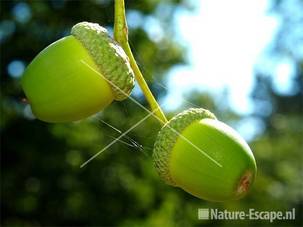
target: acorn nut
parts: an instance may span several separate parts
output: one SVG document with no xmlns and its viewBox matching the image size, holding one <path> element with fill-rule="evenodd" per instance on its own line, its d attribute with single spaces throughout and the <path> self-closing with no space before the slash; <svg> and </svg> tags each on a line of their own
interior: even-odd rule
<svg viewBox="0 0 303 227">
<path fill-rule="evenodd" d="M 236 131 L 222 122 L 218 121 L 212 113 L 204 109 L 192 108 L 175 116 L 167 123 L 163 126 L 158 135 L 154 147 L 153 156 L 155 167 L 160 176 L 167 184 L 181 188 L 187 192 L 199 198 L 212 201 L 223 201 L 241 198 L 246 194 L 254 180 L 256 173 L 256 163 L 252 152 L 247 144 Z"/>
<path fill-rule="evenodd" d="M 100 111 L 110 104 L 114 100 L 125 100 L 131 92 L 134 86 L 134 74 L 129 63 L 128 58 L 122 48 L 109 35 L 106 29 L 95 23 L 81 22 L 72 27 L 71 35 L 54 42 L 37 55 L 27 68 L 22 78 L 22 86 L 34 114 L 39 119 L 48 122 L 63 122 L 79 120 L 87 117 Z"/>
</svg>

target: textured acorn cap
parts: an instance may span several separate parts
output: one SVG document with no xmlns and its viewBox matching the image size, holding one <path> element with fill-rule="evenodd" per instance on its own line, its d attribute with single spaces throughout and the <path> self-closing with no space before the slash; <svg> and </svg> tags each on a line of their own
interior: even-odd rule
<svg viewBox="0 0 303 227">
<path fill-rule="evenodd" d="M 96 23 L 85 22 L 81 22 L 72 27 L 71 34 L 80 41 L 83 45 L 88 51 L 92 57 L 98 68 L 101 74 L 108 80 L 112 82 L 110 84 L 114 93 L 115 99 L 119 101 L 126 99 L 131 92 L 134 86 L 134 74 L 129 63 L 127 56 L 119 44 L 112 39 L 105 28 Z"/>
<path fill-rule="evenodd" d="M 195 121 L 198 121 L 205 118 L 216 119 L 215 115 L 209 111 L 205 109 L 199 108 L 191 108 L 187 110 L 180 113 L 175 116 L 163 126 L 158 134 L 154 147 L 153 154 L 154 164 L 157 171 L 161 177 L 167 184 L 171 185 L 176 186 L 176 184 L 173 180 L 170 174 L 169 167 L 169 163 L 171 152 L 180 134 L 184 129 Z"/>
</svg>

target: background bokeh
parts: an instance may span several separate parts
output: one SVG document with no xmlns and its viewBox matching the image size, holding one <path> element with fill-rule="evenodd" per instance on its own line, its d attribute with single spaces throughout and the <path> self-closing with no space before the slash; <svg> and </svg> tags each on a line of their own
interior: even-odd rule
<svg viewBox="0 0 303 227">
<path fill-rule="evenodd" d="M 76 23 L 84 20 L 101 23 L 112 33 L 113 19 L 113 0 L 76 1 L 50 0 L 48 1 L 1 1 L 0 41 L 1 51 L 1 226 L 191 226 L 201 225 L 220 226 L 302 226 L 303 200 L 303 154 L 303 17 L 303 12 L 296 10 L 303 7 L 303 0 L 271 0 L 269 10 L 280 17 L 280 25 L 265 53 L 258 59 L 254 72 L 253 88 L 249 95 L 252 101 L 252 111 L 242 114 L 230 107 L 225 90 L 215 94 L 206 91 L 194 90 L 186 95 L 184 100 L 178 98 L 178 106 L 166 112 L 169 118 L 184 109 L 197 106 L 207 108 L 216 114 L 218 118 L 237 128 L 241 122 L 239 129 L 259 126 L 263 130 L 257 130 L 249 140 L 258 165 L 258 174 L 251 192 L 242 200 L 223 203 L 212 203 L 200 200 L 178 189 L 165 185 L 160 179 L 155 171 L 151 158 L 152 147 L 160 126 L 155 119 L 150 118 L 132 131 L 124 138 L 90 163 L 84 168 L 80 168 L 81 164 L 115 138 L 120 135 L 119 131 L 125 131 L 145 116 L 146 112 L 129 100 L 120 103 L 116 102 L 101 113 L 79 122 L 62 124 L 48 124 L 34 119 L 26 103 L 22 102 L 24 95 L 20 86 L 20 78 L 27 64 L 46 46 L 69 33 L 70 28 Z M 165 100 L 170 91 L 166 76 L 174 66 L 188 64 L 187 45 L 176 40 L 176 24 L 173 19 L 180 10 L 186 10 L 189 14 L 195 10 L 195 1 L 177 0 L 155 1 L 143 0 L 141 1 L 126 1 L 130 28 L 130 40 L 137 60 L 153 92 L 158 99 Z M 296 220 L 271 222 L 261 220 L 241 221 L 203 221 L 197 219 L 197 208 L 213 208 L 233 210 L 245 210 L 252 208 L 259 210 L 289 210 L 296 207 Z M 276 88 L 274 62 L 287 58 L 293 66 L 293 71 L 288 92 L 281 92 Z M 155 21 L 165 32 L 164 36 L 152 37 Z M 148 106 L 137 87 L 132 96 L 146 106 Z M 200 30 L 192 30 L 193 34 Z M 224 36 L 219 39 L 224 42 Z"/>
</svg>

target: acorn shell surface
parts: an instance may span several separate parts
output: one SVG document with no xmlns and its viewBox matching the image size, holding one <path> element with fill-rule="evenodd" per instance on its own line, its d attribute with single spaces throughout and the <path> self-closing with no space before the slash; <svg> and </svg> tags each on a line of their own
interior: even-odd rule
<svg viewBox="0 0 303 227">
<path fill-rule="evenodd" d="M 195 147 L 179 137 L 171 153 L 170 166 L 170 170 L 174 183 L 186 191 L 200 198 L 215 201 L 222 201 L 240 198 L 246 194 L 255 177 L 256 170 L 256 166 L 253 154 L 244 140 L 231 128 L 225 124 L 217 120 L 209 119 L 202 119 L 202 120 L 194 122 L 183 131 L 181 134 L 197 147 Z"/>
<path fill-rule="evenodd" d="M 255 178 L 256 170 L 256 163 L 252 152 L 247 144 L 235 130 L 223 123 L 219 121 L 210 114 L 200 114 L 204 110 L 193 108 L 177 115 L 168 122 L 160 131 L 155 146 L 153 155 L 156 169 L 165 182 L 171 185 L 182 188 L 185 191 L 199 198 L 211 201 L 224 201 L 238 199 L 244 196 L 248 191 Z"/>
<path fill-rule="evenodd" d="M 114 95 L 111 87 L 105 79 L 101 76 L 97 66 L 88 52 L 78 40 L 72 36 L 68 36 L 57 41 L 50 45 L 37 55 L 27 68 L 22 78 L 22 86 L 34 114 L 39 119 L 48 122 L 62 122 L 79 120 L 89 116 L 103 109 L 113 101 Z"/>
</svg>

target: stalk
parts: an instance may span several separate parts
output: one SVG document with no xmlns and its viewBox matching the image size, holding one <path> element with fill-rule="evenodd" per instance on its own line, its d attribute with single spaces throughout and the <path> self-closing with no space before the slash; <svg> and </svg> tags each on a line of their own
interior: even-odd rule
<svg viewBox="0 0 303 227">
<path fill-rule="evenodd" d="M 115 10 L 114 33 L 114 38 L 121 46 L 124 50 L 130 60 L 130 64 L 134 72 L 137 81 L 145 97 L 149 104 L 151 109 L 158 118 L 161 124 L 166 124 L 167 120 L 165 115 L 149 88 L 140 70 L 132 53 L 128 40 L 128 30 L 126 18 L 125 13 L 125 5 L 124 0 L 115 0 Z"/>
</svg>

